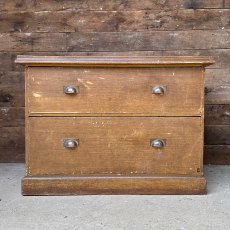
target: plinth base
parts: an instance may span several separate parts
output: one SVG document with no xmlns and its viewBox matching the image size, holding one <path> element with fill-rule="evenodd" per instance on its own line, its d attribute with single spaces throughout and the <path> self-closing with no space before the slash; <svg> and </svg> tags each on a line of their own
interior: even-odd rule
<svg viewBox="0 0 230 230">
<path fill-rule="evenodd" d="M 145 177 L 142 176 L 138 177 L 134 177 L 108 176 L 100 177 L 96 176 L 88 177 L 83 176 L 79 177 L 30 177 L 28 176 L 22 179 L 22 194 L 25 195 L 82 195 L 105 194 L 174 194 L 206 194 L 206 181 L 204 177 L 151 177 L 153 176 Z"/>
</svg>

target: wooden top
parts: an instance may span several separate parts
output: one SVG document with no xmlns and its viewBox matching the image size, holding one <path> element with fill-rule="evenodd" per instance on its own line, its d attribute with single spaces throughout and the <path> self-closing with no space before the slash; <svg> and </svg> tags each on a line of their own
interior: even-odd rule
<svg viewBox="0 0 230 230">
<path fill-rule="evenodd" d="M 210 57 L 194 56 L 172 56 L 174 57 L 167 56 L 163 57 L 163 56 L 159 57 L 155 56 L 119 56 L 38 56 L 22 55 L 18 55 L 15 62 L 21 64 L 28 66 L 109 66 L 128 67 L 126 66 L 133 67 L 141 66 L 144 67 L 149 67 L 172 66 L 207 66 L 213 64 L 214 60 Z"/>
</svg>

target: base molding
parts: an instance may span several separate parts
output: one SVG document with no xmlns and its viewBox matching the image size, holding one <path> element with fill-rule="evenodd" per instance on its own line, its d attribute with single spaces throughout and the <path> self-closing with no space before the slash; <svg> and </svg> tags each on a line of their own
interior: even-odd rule
<svg viewBox="0 0 230 230">
<path fill-rule="evenodd" d="M 109 176 L 99 177 L 94 176 L 92 177 L 56 177 L 34 177 L 28 176 L 22 179 L 22 194 L 25 195 L 82 195 L 105 194 L 174 194 L 206 194 L 206 181 L 204 177 L 135 177 L 113 177 Z"/>
</svg>

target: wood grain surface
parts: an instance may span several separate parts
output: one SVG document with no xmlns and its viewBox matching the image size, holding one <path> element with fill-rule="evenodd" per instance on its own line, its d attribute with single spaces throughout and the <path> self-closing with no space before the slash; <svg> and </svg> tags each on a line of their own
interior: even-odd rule
<svg viewBox="0 0 230 230">
<path fill-rule="evenodd" d="M 109 32 L 102 32 L 67 33 L 66 37 L 66 41 L 67 51 L 104 51 L 102 52 L 111 51 L 121 51 L 127 49 L 131 51 L 138 50 L 148 51 L 151 46 L 151 50 L 164 50 L 197 49 L 220 49 L 226 48 L 230 46 L 230 40 L 229 38 L 230 34 L 230 30 L 210 30 L 196 30 L 192 31 L 188 30 L 186 31 L 166 31 L 144 32 L 113 32 L 112 34 Z"/>
<path fill-rule="evenodd" d="M 38 56 L 18 55 L 14 63 L 22 64 L 29 67 L 34 66 L 67 66 L 92 67 L 137 67 L 170 67 L 181 66 L 179 67 L 203 66 L 203 67 L 214 64 L 214 60 L 210 57 L 202 56 L 169 56 L 165 57 L 157 56 L 100 56 L 90 56 L 92 57 L 86 56 Z"/>
<path fill-rule="evenodd" d="M 136 51 L 148 51 L 151 46 L 151 50 L 168 50 L 199 49 L 224 49 L 230 46 L 229 38 L 230 34 L 229 30 L 196 30 L 192 31 L 188 30 L 189 31 L 166 31 L 144 32 L 84 32 L 80 33 L 76 32 L 70 33 L 24 33 L 20 32 L 10 33 L 2 33 L 0 39 L 1 46 L 0 47 L 0 51 L 4 52 L 9 51 L 20 51 L 24 52 L 39 51 L 47 52 L 48 51 L 66 51 L 70 52 L 75 51 L 100 51 L 104 52 L 111 51 L 121 51 L 125 50 Z"/>
<path fill-rule="evenodd" d="M 74 195 L 113 194 L 206 194 L 206 180 L 202 177 L 167 177 L 169 178 L 161 177 L 141 177 L 113 177 L 110 176 L 106 177 L 39 177 L 25 177 L 22 182 L 22 195 Z"/>
<path fill-rule="evenodd" d="M 230 125 L 230 105 L 206 105 L 205 110 L 205 125 Z"/>
<path fill-rule="evenodd" d="M 112 32 L 116 31 L 119 32 L 125 32 L 163 30 L 177 31 L 182 30 L 204 30 L 202 29 L 210 30 L 223 29 L 221 28 L 229 29 L 230 27 L 228 20 L 230 16 L 230 11 L 226 9 L 214 9 L 210 10 L 206 9 L 200 9 L 193 10 L 189 9 L 171 10 L 164 11 L 160 10 L 141 10 L 135 11 L 131 10 L 123 11 L 107 11 L 103 10 L 93 11 L 81 11 L 72 9 L 74 10 L 64 10 L 56 11 L 51 14 L 50 11 L 30 12 L 25 11 L 12 13 L 5 12 L 0 15 L 0 19 L 2 22 L 0 28 L 0 33 L 15 32 L 23 32 L 27 33 L 36 32 L 52 33 L 59 32 Z"/>
<path fill-rule="evenodd" d="M 230 8 L 230 0 L 225 0 L 224 3 L 225 8 Z"/>
<path fill-rule="evenodd" d="M 218 142 L 218 145 L 206 145 L 204 148 L 204 163 L 207 164 L 218 164 L 223 165 L 230 164 L 230 145 L 220 145 Z"/>
<path fill-rule="evenodd" d="M 162 10 L 177 9 L 188 9 L 219 8 L 224 8 L 223 0 L 176 0 L 172 1 L 160 0 L 162 1 L 154 0 L 146 0 L 141 2 L 138 0 L 129 0 L 125 1 L 121 0 L 109 0 L 105 1 L 97 0 L 87 0 L 89 1 L 81 0 L 77 0 L 77 5 L 75 0 L 62 1 L 52 0 L 41 0 L 38 2 L 35 0 L 28 0 L 24 1 L 18 0 L 13 1 L 0 2 L 1 10 L 4 12 L 19 12 L 23 11 L 30 12 L 50 11 L 71 10 L 78 10 L 82 11 L 85 10 L 90 11 L 99 10 L 116 11 L 139 10 L 158 9 Z M 225 0 L 225 6 L 228 7 L 228 0 Z"/>
<path fill-rule="evenodd" d="M 230 105 L 229 70 L 230 49 L 229 42 L 229 22 L 230 0 L 189 0 L 157 1 L 147 0 L 143 1 L 135 0 L 111 0 L 105 1 L 97 0 L 81 1 L 70 0 L 66 1 L 46 0 L 16 0 L 14 1 L 0 1 L 1 22 L 0 27 L 0 70 L 10 82 L 12 74 L 24 71 L 22 66 L 14 64 L 14 60 L 18 54 L 40 55 L 91 55 L 142 56 L 148 55 L 161 56 L 184 56 L 193 55 L 212 56 L 216 62 L 206 70 L 206 88 L 205 103 L 209 106 Z M 0 88 L 5 89 L 0 92 L 0 109 L 11 108 L 15 109 L 24 107 L 24 98 L 23 94 L 24 82 L 20 82 L 16 88 L 13 78 L 11 83 L 0 83 Z M 216 125 L 225 125 L 226 118 L 221 119 L 222 110 L 213 110 L 213 118 L 207 116 L 206 120 L 212 122 Z M 18 149 L 14 148 L 8 155 L 10 161 L 22 159 L 22 155 L 18 156 Z M 15 117 L 11 124 L 21 128 L 23 116 Z M 1 122 L 1 126 L 8 126 L 10 121 L 5 118 Z M 220 143 L 211 144 L 209 149 L 218 147 Z"/>
<path fill-rule="evenodd" d="M 24 129 L 25 121 L 25 111 L 24 107 L 1 107 L 0 110 L 0 127 L 23 127 Z"/>
<path fill-rule="evenodd" d="M 157 175 L 202 175 L 202 164 L 203 160 L 202 151 L 202 123 L 201 118 L 171 118 L 167 117 L 163 118 L 131 117 L 86 117 L 82 118 L 78 117 L 68 118 L 59 117 L 55 118 L 40 117 L 31 117 L 28 119 L 27 154 L 27 175 L 37 176 L 40 175 L 70 175 L 74 176 L 79 175 Z M 79 139 L 79 147 L 74 149 L 70 149 L 63 147 L 63 138 L 74 138 Z M 150 146 L 150 139 L 157 138 L 166 139 L 166 145 L 162 150 L 156 149 Z"/>
<path fill-rule="evenodd" d="M 25 128 L 23 127 L 2 127 L 0 126 L 1 131 L 0 134 L 0 157 L 2 162 L 14 162 L 15 160 L 19 162 L 23 162 L 24 160 L 25 146 Z"/>
<path fill-rule="evenodd" d="M 230 145 L 230 125 L 208 125 L 207 127 L 206 125 L 205 136 L 205 143 L 208 145 L 219 145 L 217 144 L 224 145 Z"/>
<path fill-rule="evenodd" d="M 37 67 L 32 67 L 28 69 L 28 103 L 30 115 L 47 115 L 51 116 L 62 115 L 98 116 L 115 115 L 163 116 L 191 116 L 193 115 L 200 116 L 203 110 L 203 77 L 201 67 L 193 68 L 97 68 L 87 68 Z M 78 86 L 80 91 L 78 95 L 66 95 L 63 91 L 63 87 L 68 85 L 73 86 Z M 158 95 L 152 94 L 151 89 L 156 86 L 166 86 L 166 91 L 164 95 Z"/>
</svg>

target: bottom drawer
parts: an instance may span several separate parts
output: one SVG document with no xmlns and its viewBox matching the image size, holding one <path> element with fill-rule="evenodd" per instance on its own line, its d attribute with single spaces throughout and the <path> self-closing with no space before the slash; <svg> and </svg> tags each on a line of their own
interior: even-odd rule
<svg viewBox="0 0 230 230">
<path fill-rule="evenodd" d="M 162 117 L 57 117 L 53 118 L 43 117 L 30 117 L 28 120 L 26 157 L 27 155 L 27 175 L 66 175 L 70 176 L 81 175 L 127 175 L 131 176 L 144 175 L 201 175 L 203 170 L 202 167 L 203 156 L 202 152 L 203 146 L 203 142 L 201 118 L 197 117 L 182 117 L 178 118 Z M 72 148 L 71 142 L 65 139 L 74 139 L 77 146 Z M 164 141 L 162 142 L 153 142 L 154 139 L 159 139 Z M 161 148 L 157 147 L 161 144 L 165 145 Z"/>
</svg>

